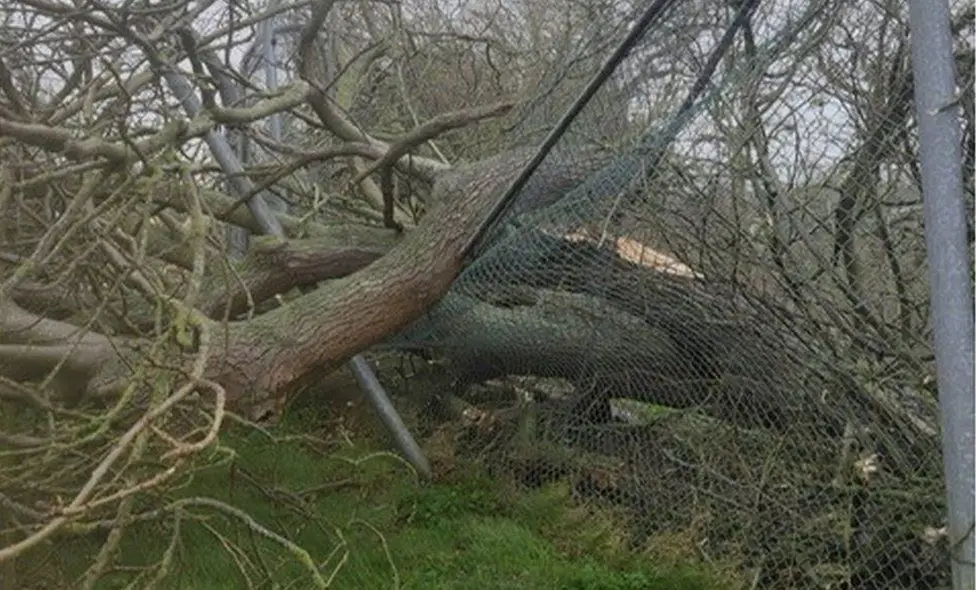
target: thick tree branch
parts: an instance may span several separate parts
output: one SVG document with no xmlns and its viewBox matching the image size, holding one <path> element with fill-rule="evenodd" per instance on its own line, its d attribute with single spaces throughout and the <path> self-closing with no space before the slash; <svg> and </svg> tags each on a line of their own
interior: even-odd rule
<svg viewBox="0 0 976 590">
<path fill-rule="evenodd" d="M 264 238 L 253 241 L 247 257 L 234 265 L 234 272 L 212 278 L 202 290 L 207 294 L 206 302 L 201 302 L 201 310 L 212 319 L 221 319 L 226 316 L 234 317 L 249 310 L 248 306 L 267 300 L 277 293 L 283 293 L 297 287 L 314 285 L 321 281 L 344 277 L 371 264 L 389 250 L 394 240 L 384 240 L 386 244 L 336 245 L 332 238 L 282 241 Z"/>
<path fill-rule="evenodd" d="M 278 404 L 285 403 L 288 390 L 310 374 L 334 369 L 353 356 L 405 327 L 422 314 L 445 293 L 461 269 L 463 245 L 475 230 L 507 180 L 525 161 L 517 159 L 483 169 L 483 174 L 461 188 L 461 193 L 433 211 L 411 232 L 387 254 L 364 269 L 250 321 L 230 324 L 223 355 L 209 366 L 208 373 L 226 387 L 232 404 L 257 403 L 253 396 L 272 396 Z"/>
<path fill-rule="evenodd" d="M 87 332 L 74 325 L 38 316 L 19 307 L 11 300 L 0 294 L 0 342 L 11 344 L 74 344 L 96 346 L 107 344 L 107 339 L 103 336 L 93 332 Z"/>
</svg>

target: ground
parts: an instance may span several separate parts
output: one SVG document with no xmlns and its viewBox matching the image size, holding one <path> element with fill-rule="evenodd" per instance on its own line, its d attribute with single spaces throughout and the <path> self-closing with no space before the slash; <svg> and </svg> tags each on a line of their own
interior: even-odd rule
<svg viewBox="0 0 976 590">
<path fill-rule="evenodd" d="M 665 565 L 626 549 L 613 516 L 574 507 L 568 487 L 558 482 L 534 491 L 517 490 L 474 465 L 452 465 L 434 482 L 422 483 L 405 463 L 391 453 L 350 378 L 340 374 L 328 380 L 319 393 L 295 403 L 282 423 L 264 432 L 240 426 L 230 427 L 221 440 L 222 448 L 234 450 L 234 460 L 215 460 L 158 501 L 169 502 L 203 497 L 218 500 L 246 512 L 255 522 L 308 552 L 312 560 L 303 565 L 301 554 L 267 538 L 243 522 L 199 505 L 188 505 L 185 516 L 180 523 L 179 543 L 171 544 L 174 521 L 132 526 L 123 538 L 122 567 L 100 581 L 96 588 L 123 588 L 134 581 L 142 566 L 169 559 L 168 574 L 154 587 L 211 590 L 246 588 L 314 588 L 313 562 L 330 588 L 375 590 L 379 588 L 454 589 L 701 589 L 724 588 L 721 573 Z M 105 535 L 60 539 L 22 569 L 20 580 L 35 580 L 38 588 L 73 588 Z M 436 433 L 425 441 L 435 463 L 443 466 L 445 453 Z M 148 574 L 133 587 L 148 587 Z"/>
</svg>

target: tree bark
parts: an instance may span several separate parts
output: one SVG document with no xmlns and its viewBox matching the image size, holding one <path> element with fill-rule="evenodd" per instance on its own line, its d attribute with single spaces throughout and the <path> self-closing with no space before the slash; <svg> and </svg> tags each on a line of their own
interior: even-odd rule
<svg viewBox="0 0 976 590">
<path fill-rule="evenodd" d="M 449 288 L 462 267 L 462 250 L 502 191 L 527 160 L 528 154 L 488 159 L 442 175 L 435 185 L 435 192 L 443 198 L 414 230 L 405 235 L 387 254 L 371 261 L 381 246 L 342 255 L 330 262 L 322 257 L 322 252 L 308 254 L 311 267 L 329 267 L 328 274 L 340 274 L 364 263 L 368 266 L 258 317 L 213 327 L 220 349 L 214 351 L 207 365 L 207 377 L 225 386 L 230 407 L 242 411 L 267 407 L 269 400 L 276 408 L 287 402 L 287 394 L 310 375 L 331 371 L 353 356 L 405 328 L 437 302 Z M 105 359 L 98 376 L 89 383 L 89 389 L 103 395 L 124 385 L 125 364 L 116 359 Z M 600 163 L 598 159 L 578 158 L 571 169 L 581 178 Z M 265 258 L 287 250 L 295 261 L 291 247 L 269 245 Z M 565 166 L 565 161 L 557 161 L 547 166 Z M 282 272 L 266 266 L 266 272 Z M 539 186 L 544 193 L 548 185 Z"/>
<path fill-rule="evenodd" d="M 208 317 L 217 320 L 227 317 L 233 318 L 247 311 L 250 305 L 256 305 L 279 293 L 284 293 L 294 288 L 314 285 L 322 281 L 345 277 L 366 267 L 383 256 L 395 242 L 392 233 L 388 236 L 382 236 L 376 240 L 370 233 L 341 245 L 336 244 L 334 239 L 317 238 L 287 241 L 264 238 L 253 240 L 247 256 L 234 266 L 233 273 L 226 272 L 214 277 L 204 291 L 208 296 L 201 309 Z"/>
<path fill-rule="evenodd" d="M 566 379 L 575 385 L 582 407 L 607 402 L 612 398 L 627 398 L 678 409 L 696 408 L 712 417 L 748 428 L 759 427 L 786 430 L 800 421 L 831 421 L 838 430 L 843 425 L 812 393 L 799 386 L 800 370 L 751 341 L 761 335 L 745 326 L 726 326 L 709 334 L 705 326 L 688 326 L 700 330 L 699 339 L 721 348 L 721 343 L 710 338 L 730 338 L 723 358 L 713 357 L 707 370 L 700 358 L 706 351 L 694 349 L 657 321 L 632 314 L 603 299 L 581 294 L 525 289 L 501 307 L 453 293 L 422 320 L 414 333 L 447 361 L 449 370 L 463 383 L 470 384 L 514 374 Z M 737 333 L 735 346 L 730 340 Z"/>
<path fill-rule="evenodd" d="M 462 250 L 510 181 L 532 154 L 527 150 L 516 150 L 441 174 L 433 189 L 439 200 L 420 224 L 397 241 L 384 256 L 383 252 L 393 240 L 391 231 L 373 228 L 315 227 L 316 238 L 300 241 L 260 243 L 239 268 L 238 286 L 222 286 L 212 278 L 209 298 L 198 305 L 210 318 L 222 317 L 229 297 L 231 312 L 240 311 L 247 301 L 245 290 L 251 290 L 253 300 L 300 285 L 350 274 L 267 313 L 250 320 L 208 325 L 213 341 L 205 375 L 225 387 L 230 408 L 250 414 L 252 408 L 281 407 L 294 387 L 311 375 L 330 372 L 351 357 L 409 326 L 444 295 L 462 268 Z M 84 347 L 72 349 L 74 326 L 40 318 L 7 299 L 0 301 L 0 325 L 7 333 L 3 340 L 10 343 L 9 328 L 34 323 L 21 340 L 27 348 L 8 351 L 11 363 L 26 352 L 52 369 L 58 365 L 54 356 L 67 355 L 73 382 L 90 396 L 101 397 L 121 392 L 132 372 L 132 363 L 145 343 L 136 339 L 110 338 L 93 332 L 82 338 Z M 567 158 L 549 157 L 536 173 L 542 181 L 531 183 L 519 197 L 523 212 L 549 204 L 604 162 L 606 156 L 582 151 Z M 227 221 L 247 223 L 239 209 Z M 217 197 L 209 194 L 211 210 L 221 210 Z M 0 353 L 0 372 L 7 362 Z M 299 223 L 284 224 L 300 230 Z"/>
</svg>

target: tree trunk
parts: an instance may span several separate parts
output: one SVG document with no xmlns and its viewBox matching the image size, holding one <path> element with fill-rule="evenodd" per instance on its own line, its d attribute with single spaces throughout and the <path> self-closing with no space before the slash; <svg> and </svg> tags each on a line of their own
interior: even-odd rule
<svg viewBox="0 0 976 590">
<path fill-rule="evenodd" d="M 679 409 L 697 408 L 713 417 L 745 427 L 765 427 L 780 430 L 791 428 L 799 421 L 832 421 L 839 430 L 844 424 L 807 390 L 799 386 L 800 370 L 750 342 L 760 335 L 742 326 L 732 329 L 738 336 L 737 347 L 730 344 L 723 358 L 708 359 L 715 364 L 706 371 L 704 363 L 689 356 L 702 356 L 704 351 L 690 349 L 659 323 L 632 314 L 602 299 L 579 294 L 525 289 L 515 304 L 502 307 L 453 294 L 415 326 L 416 341 L 426 343 L 447 360 L 448 368 L 464 383 L 477 383 L 511 374 L 566 379 L 575 385 L 583 408 L 603 399 L 627 398 Z M 698 338 L 708 342 L 710 334 L 700 333 Z"/>
<path fill-rule="evenodd" d="M 519 152 L 470 164 L 442 175 L 434 186 L 438 202 L 420 224 L 383 256 L 373 261 L 375 249 L 355 257 L 356 263 L 370 265 L 347 277 L 337 279 L 311 293 L 256 318 L 228 324 L 226 334 L 217 333 L 216 342 L 225 343 L 209 360 L 207 375 L 225 387 L 232 406 L 239 410 L 254 405 L 264 406 L 269 399 L 277 405 L 285 404 L 288 392 L 310 374 L 331 371 L 356 354 L 404 329 L 442 298 L 462 268 L 462 250 L 507 185 L 532 154 Z M 540 166 L 540 178 L 560 178 L 559 182 L 537 182 L 519 196 L 527 210 L 549 203 L 600 164 L 605 159 L 585 152 L 574 154 L 571 166 L 565 159 L 549 158 Z"/>
</svg>

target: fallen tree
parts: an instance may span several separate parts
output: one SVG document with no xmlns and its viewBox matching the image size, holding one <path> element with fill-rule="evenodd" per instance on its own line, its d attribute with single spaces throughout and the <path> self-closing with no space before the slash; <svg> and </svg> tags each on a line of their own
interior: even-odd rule
<svg viewBox="0 0 976 590">
<path fill-rule="evenodd" d="M 195 328 L 221 334 L 207 358 L 204 376 L 224 386 L 231 406 L 243 409 L 268 395 L 284 404 L 289 387 L 311 374 L 333 369 L 349 358 L 405 327 L 440 299 L 461 269 L 461 248 L 472 235 L 504 185 L 524 162 L 524 158 L 501 158 L 466 167 L 459 174 L 468 181 L 460 184 L 454 176 L 446 177 L 454 189 L 442 193 L 444 202 L 386 253 L 375 242 L 364 247 L 349 243 L 323 248 L 320 239 L 302 243 L 260 242 L 250 257 L 237 267 L 243 273 L 239 288 L 231 299 L 231 310 L 239 312 L 245 292 L 257 301 L 289 288 L 340 276 L 323 287 L 258 317 L 221 326 L 200 314 Z M 143 342 L 129 338 L 115 338 L 93 332 L 79 334 L 76 326 L 34 315 L 16 304 L 16 286 L 0 307 L 0 327 L 7 343 L 0 350 L 0 371 L 18 378 L 40 378 L 49 372 L 83 390 L 86 395 L 102 398 L 121 393 L 129 377 L 127 366 Z M 212 316 L 227 300 L 228 293 L 220 293 L 198 307 Z"/>
<path fill-rule="evenodd" d="M 864 386 L 852 376 L 850 366 L 837 359 L 787 310 L 687 272 L 673 273 L 673 260 L 667 266 L 639 264 L 624 258 L 612 239 L 603 245 L 526 228 L 493 247 L 488 261 L 480 261 L 467 270 L 445 299 L 388 345 L 425 349 L 444 359 L 464 392 L 466 386 L 509 375 L 562 379 L 575 386 L 577 421 L 596 423 L 610 419 L 610 399 L 631 399 L 675 409 L 691 409 L 736 427 L 765 429 L 782 434 L 799 429 L 840 440 L 854 431 L 869 433 L 897 471 L 908 475 L 918 468 L 913 459 L 937 443 L 935 406 L 920 392 L 897 392 Z"/>
</svg>

